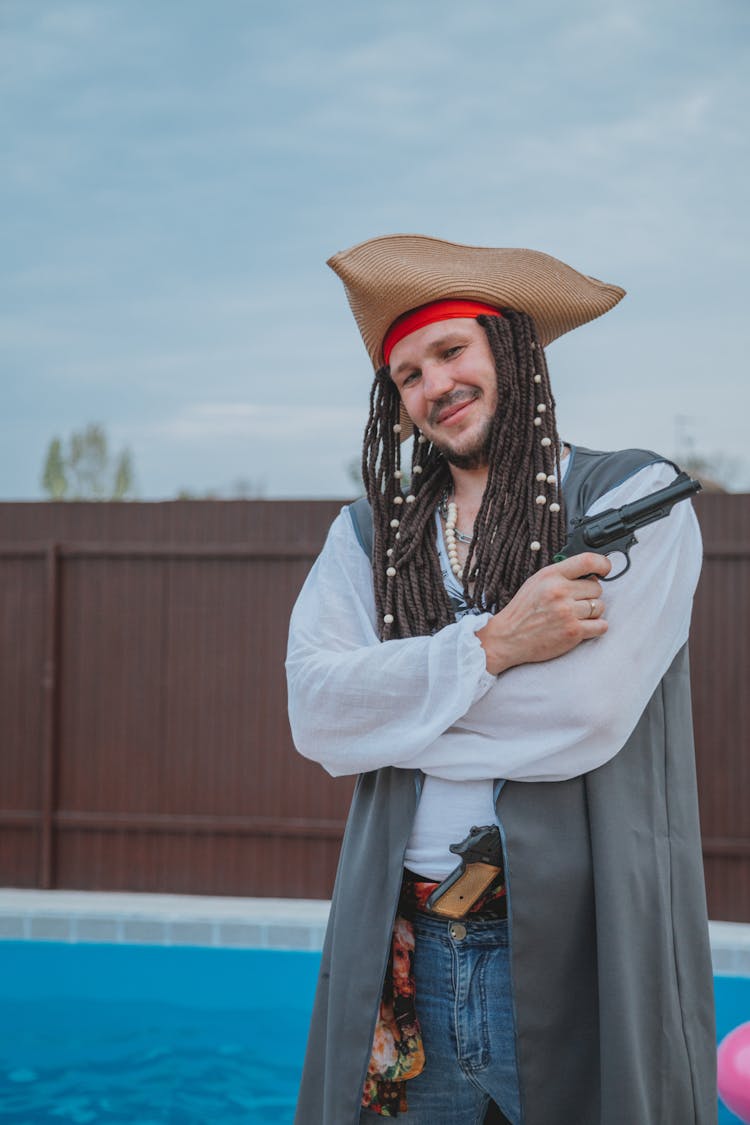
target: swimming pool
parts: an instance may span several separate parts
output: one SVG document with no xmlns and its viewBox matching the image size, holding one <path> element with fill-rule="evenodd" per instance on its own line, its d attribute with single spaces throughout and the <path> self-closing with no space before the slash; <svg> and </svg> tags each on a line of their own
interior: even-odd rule
<svg viewBox="0 0 750 1125">
<path fill-rule="evenodd" d="M 257 1122 L 285 1125 L 292 1120 L 319 957 L 317 953 L 265 950 L 37 942 L 2 942 L 0 954 L 0 1121 L 21 1125 L 106 1123 L 110 1125 L 247 1125 Z"/>
<path fill-rule="evenodd" d="M 0 947 L 0 1121 L 18 1125 L 104 1124 L 109 1125 L 289 1125 L 292 1119 L 319 959 L 317 952 L 4 940 Z M 750 1017 L 750 979 L 736 976 L 716 976 L 718 1038 Z M 720 1107 L 720 1125 L 735 1125 L 738 1119 Z"/>
</svg>

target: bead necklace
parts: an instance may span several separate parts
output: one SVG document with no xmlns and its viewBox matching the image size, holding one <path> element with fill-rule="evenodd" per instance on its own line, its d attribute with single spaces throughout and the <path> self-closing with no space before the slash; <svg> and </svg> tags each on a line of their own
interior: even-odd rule
<svg viewBox="0 0 750 1125">
<path fill-rule="evenodd" d="M 439 510 L 445 522 L 445 529 L 444 536 L 450 567 L 456 578 L 461 579 L 463 575 L 464 567 L 459 560 L 457 542 L 468 544 L 472 542 L 473 536 L 459 531 L 456 526 L 457 520 L 457 506 L 455 501 L 448 501 L 446 492 L 441 499 Z"/>
</svg>

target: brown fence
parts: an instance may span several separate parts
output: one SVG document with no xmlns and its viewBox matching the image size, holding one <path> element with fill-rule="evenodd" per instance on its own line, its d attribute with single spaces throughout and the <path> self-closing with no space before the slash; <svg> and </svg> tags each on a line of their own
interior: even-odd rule
<svg viewBox="0 0 750 1125">
<path fill-rule="evenodd" d="M 294 753 L 287 725 L 283 664 L 289 610 L 339 505 L 334 502 L 237 502 L 145 504 L 0 504 L 0 882 L 7 885 L 228 894 L 328 897 L 352 782 L 333 779 Z M 692 649 L 696 734 L 708 889 L 712 917 L 750 921 L 750 706 L 746 689 L 750 642 L 750 496 L 702 495 L 696 503 L 705 537 L 707 561 L 697 600 Z"/>
</svg>

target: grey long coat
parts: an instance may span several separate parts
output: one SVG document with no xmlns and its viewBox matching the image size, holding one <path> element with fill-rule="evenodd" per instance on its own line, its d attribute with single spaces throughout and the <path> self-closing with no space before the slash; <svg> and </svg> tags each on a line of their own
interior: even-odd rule
<svg viewBox="0 0 750 1125">
<path fill-rule="evenodd" d="M 497 798 L 508 876 L 517 1047 L 524 1125 L 710 1125 L 717 1120 L 713 995 L 697 805 L 687 651 L 682 649 L 662 679 L 627 743 L 609 763 L 583 776 L 559 783 L 504 783 Z M 397 904 L 405 852 L 422 777 L 409 770 L 386 768 L 359 776 L 344 837 L 326 936 L 295 1125 L 356 1125 Z M 563 486 L 570 520 L 638 469 L 661 458 L 637 449 L 606 455 L 575 448 Z"/>
</svg>

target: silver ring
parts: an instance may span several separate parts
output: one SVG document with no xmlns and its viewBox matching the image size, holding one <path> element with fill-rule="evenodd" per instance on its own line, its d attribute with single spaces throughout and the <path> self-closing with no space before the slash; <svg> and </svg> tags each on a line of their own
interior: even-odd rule
<svg viewBox="0 0 750 1125">
<path fill-rule="evenodd" d="M 589 600 L 590 609 L 588 617 L 593 618 L 595 614 L 596 608 L 596 600 Z"/>
</svg>

